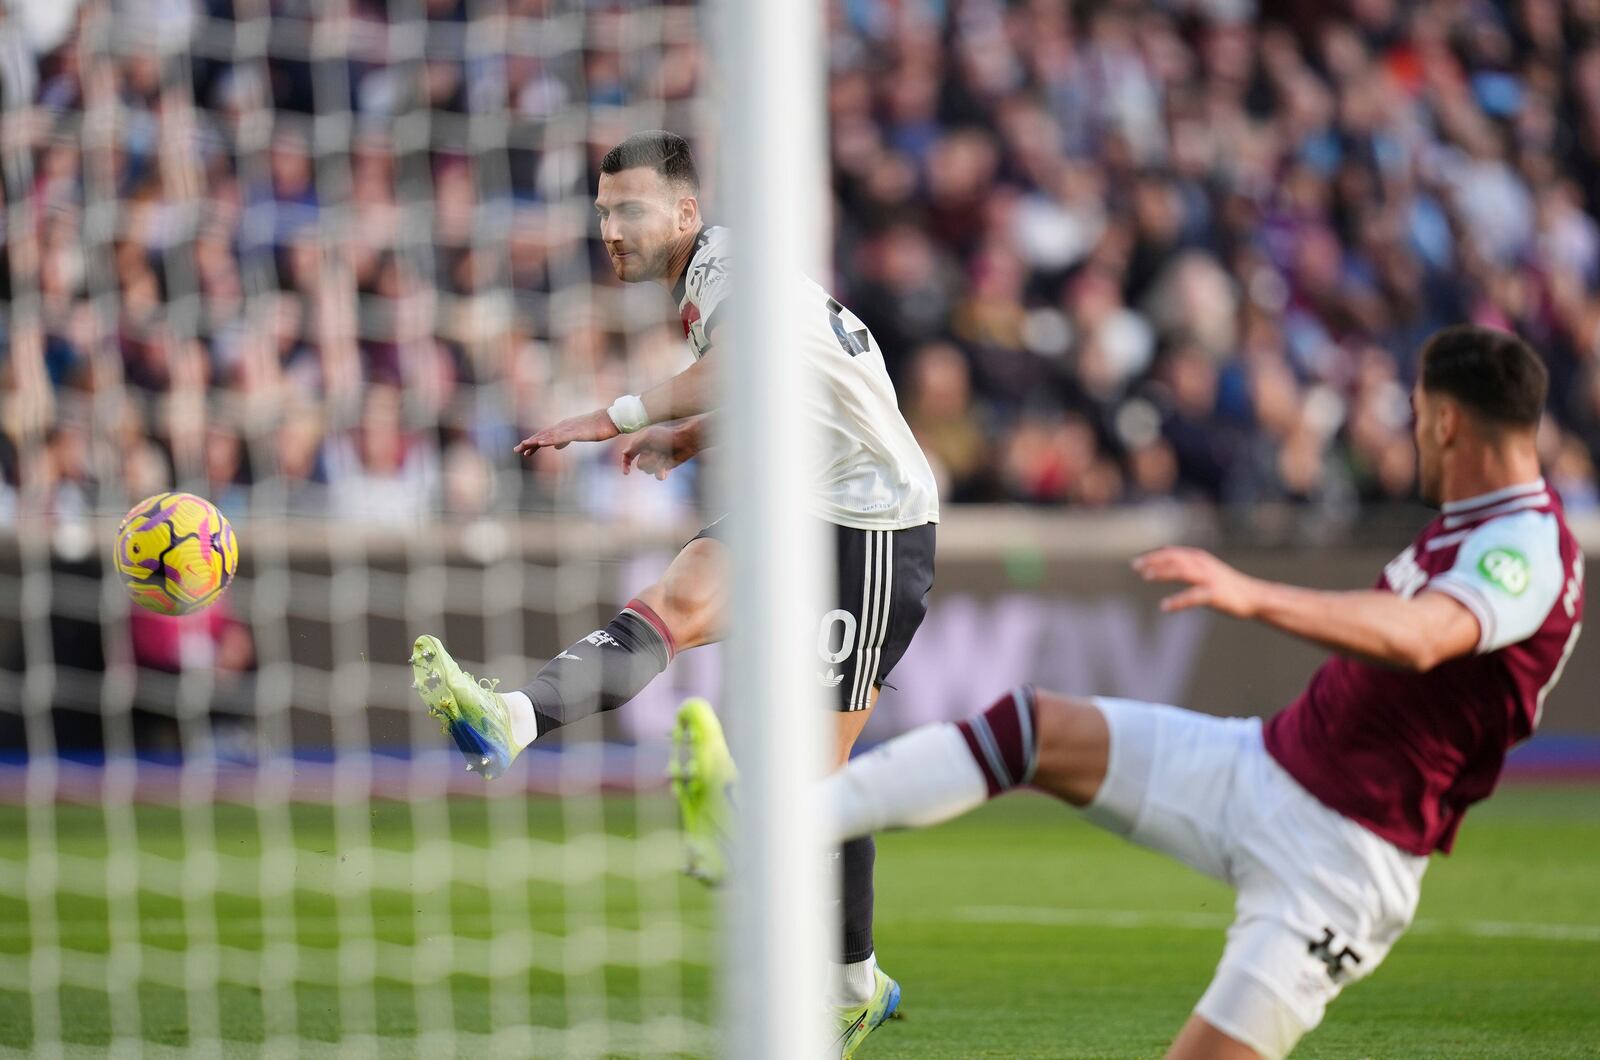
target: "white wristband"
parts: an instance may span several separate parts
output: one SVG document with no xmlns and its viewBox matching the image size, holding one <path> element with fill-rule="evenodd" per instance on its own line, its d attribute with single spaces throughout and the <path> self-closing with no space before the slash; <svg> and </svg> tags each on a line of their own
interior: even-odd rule
<svg viewBox="0 0 1600 1060">
<path fill-rule="evenodd" d="M 642 398 L 636 395 L 625 395 L 615 400 L 608 410 L 608 414 L 619 431 L 623 433 L 632 433 L 650 425 L 650 419 Z"/>
</svg>

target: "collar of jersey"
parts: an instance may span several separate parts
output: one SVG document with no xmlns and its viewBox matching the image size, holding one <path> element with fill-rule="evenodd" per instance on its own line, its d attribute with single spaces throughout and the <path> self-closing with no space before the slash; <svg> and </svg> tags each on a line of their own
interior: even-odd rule
<svg viewBox="0 0 1600 1060">
<path fill-rule="evenodd" d="M 708 237 L 709 227 L 703 224 L 697 231 L 694 241 L 694 249 L 686 260 L 683 268 L 676 280 L 673 290 L 673 299 L 676 304 L 681 304 L 686 292 L 686 282 L 690 266 L 699 250 L 704 246 Z"/>
<path fill-rule="evenodd" d="M 1472 497 L 1445 503 L 1441 506 L 1441 510 L 1446 516 L 1497 504 L 1514 499 L 1529 497 L 1544 492 L 1546 488 L 1545 480 L 1541 477 L 1534 480 Z"/>
</svg>

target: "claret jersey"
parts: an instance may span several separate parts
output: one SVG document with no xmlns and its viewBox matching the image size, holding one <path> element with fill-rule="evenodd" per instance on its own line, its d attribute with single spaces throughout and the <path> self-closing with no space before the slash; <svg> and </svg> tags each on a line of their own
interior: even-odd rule
<svg viewBox="0 0 1600 1060">
<path fill-rule="evenodd" d="M 1448 504 L 1407 549 L 1387 565 L 1377 587 L 1408 598 L 1426 590 L 1446 593 L 1467 607 L 1479 621 L 1480 640 L 1475 653 L 1445 662 L 1426 673 L 1404 672 L 1338 655 L 1319 668 L 1301 697 L 1265 725 L 1266 749 L 1302 786 L 1328 806 L 1414 855 L 1449 850 L 1467 807 L 1492 793 L 1509 748 L 1529 736 L 1580 635 L 1584 601 L 1582 552 L 1567 527 L 1559 501 L 1541 480 Z"/>
<path fill-rule="evenodd" d="M 804 304 L 803 350 L 821 382 L 820 403 L 813 403 L 809 413 L 822 432 L 822 464 L 813 506 L 819 516 L 836 525 L 864 530 L 902 530 L 938 521 L 937 489 L 931 468 L 899 410 L 896 395 L 881 354 L 866 326 L 815 282 L 799 276 L 794 293 Z M 674 291 L 686 339 L 697 359 L 707 353 L 718 311 L 730 287 L 728 233 L 723 227 L 702 228 L 693 254 Z"/>
</svg>

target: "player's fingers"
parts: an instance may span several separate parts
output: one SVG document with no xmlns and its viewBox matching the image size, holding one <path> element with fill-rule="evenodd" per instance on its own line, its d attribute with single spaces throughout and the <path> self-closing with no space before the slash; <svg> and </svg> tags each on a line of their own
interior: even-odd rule
<svg viewBox="0 0 1600 1060">
<path fill-rule="evenodd" d="M 1165 613 L 1172 613 L 1208 604 L 1211 599 L 1211 589 L 1206 586 L 1195 586 L 1165 598 L 1161 604 L 1161 611 Z"/>
<path fill-rule="evenodd" d="M 1212 572 L 1207 562 L 1209 558 L 1207 554 L 1195 549 L 1182 548 L 1174 550 L 1170 560 L 1173 579 L 1196 582 L 1206 578 Z"/>
<path fill-rule="evenodd" d="M 1184 578 L 1188 565 L 1184 556 L 1175 550 L 1162 549 L 1139 558 L 1136 562 L 1136 569 L 1146 581 L 1157 581 L 1178 580 Z"/>
<path fill-rule="evenodd" d="M 1142 571 L 1149 568 L 1161 566 L 1170 562 L 1177 549 L 1171 547 L 1161 547 L 1141 554 L 1133 558 L 1131 565 L 1137 570 Z"/>
<path fill-rule="evenodd" d="M 552 446 L 555 440 L 553 431 L 546 429 L 537 432 L 522 441 L 518 448 L 520 452 L 528 453 L 540 448 Z"/>
</svg>

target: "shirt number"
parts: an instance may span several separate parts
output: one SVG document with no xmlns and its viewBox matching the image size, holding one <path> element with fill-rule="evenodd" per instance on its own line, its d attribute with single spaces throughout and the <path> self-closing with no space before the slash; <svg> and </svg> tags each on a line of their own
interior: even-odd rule
<svg viewBox="0 0 1600 1060">
<path fill-rule="evenodd" d="M 833 298 L 829 297 L 826 302 L 831 327 L 843 351 L 849 356 L 854 357 L 869 351 L 870 334 L 867 328 L 851 313 Z M 844 317 L 848 312 L 852 323 L 859 326 L 848 330 Z"/>
<path fill-rule="evenodd" d="M 1539 725 L 1546 699 L 1559 681 L 1575 647 L 1582 630 L 1582 622 L 1576 622 L 1573 626 L 1558 662 L 1546 684 L 1537 693 L 1534 721 L 1535 726 Z M 1571 575 L 1568 579 L 1562 601 L 1565 612 L 1570 620 L 1576 618 L 1578 597 L 1581 592 L 1584 574 L 1584 557 L 1580 554 L 1575 557 Z"/>
<path fill-rule="evenodd" d="M 1582 555 L 1577 555 L 1574 561 L 1572 574 L 1567 583 L 1562 601 L 1565 612 L 1569 619 L 1576 617 L 1576 606 L 1578 597 L 1581 591 L 1584 574 L 1584 561 Z"/>
</svg>

